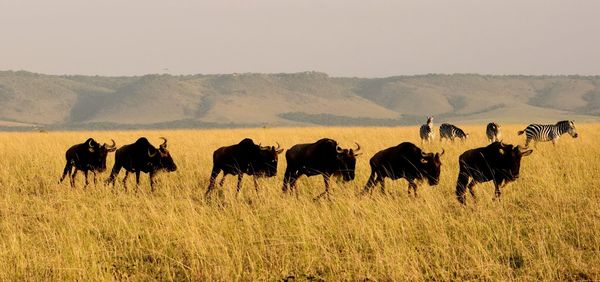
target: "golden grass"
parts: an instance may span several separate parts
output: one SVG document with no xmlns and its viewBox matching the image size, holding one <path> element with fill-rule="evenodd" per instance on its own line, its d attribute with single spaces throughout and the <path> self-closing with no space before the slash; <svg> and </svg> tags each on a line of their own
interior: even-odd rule
<svg viewBox="0 0 600 282">
<path fill-rule="evenodd" d="M 420 186 L 418 199 L 407 196 L 407 181 L 388 182 L 388 196 L 381 196 L 376 189 L 372 196 L 357 197 L 369 174 L 368 160 L 376 151 L 406 141 L 418 142 L 418 127 L 394 128 L 303 128 L 161 131 L 17 133 L 0 133 L 0 266 L 0 280 L 97 280 L 123 279 L 142 280 L 278 280 L 284 278 L 342 280 L 459 280 L 467 279 L 506 280 L 600 279 L 600 124 L 578 125 L 580 139 L 563 136 L 555 149 L 550 143 L 541 143 L 531 156 L 523 159 L 520 180 L 505 187 L 501 202 L 492 201 L 492 183 L 477 186 L 478 203 L 468 197 L 468 207 L 461 207 L 454 197 L 458 155 L 468 149 L 485 145 L 484 125 L 465 127 L 472 137 L 465 143 L 434 143 L 425 150 L 445 150 L 440 185 L 434 188 Z M 260 180 L 261 191 L 256 195 L 250 177 L 246 177 L 241 195 L 235 195 L 235 176 L 226 180 L 222 201 L 206 203 L 203 197 L 208 182 L 213 149 L 235 143 L 244 137 L 250 137 L 264 145 L 279 141 L 286 149 L 293 144 L 311 142 L 321 137 L 332 137 L 348 147 L 356 140 L 363 146 L 365 154 L 359 158 L 355 182 L 335 184 L 331 200 L 311 201 L 323 188 L 322 177 L 302 178 L 298 183 L 300 198 L 285 195 L 280 191 L 285 160 L 280 160 L 278 177 Z M 131 143 L 142 134 L 158 145 L 158 136 L 168 137 L 171 152 L 180 170 L 174 173 L 161 175 L 157 191 L 150 194 L 146 174 L 138 193 L 123 191 L 119 181 L 114 189 L 102 184 L 83 190 L 81 175 L 76 190 L 70 189 L 68 181 L 57 185 L 64 163 L 64 152 L 70 145 L 82 142 L 90 136 L 102 141 L 114 138 L 119 145 Z M 516 136 L 516 131 L 525 126 L 503 126 L 505 142 L 523 144 L 523 136 Z M 107 164 L 112 167 L 112 153 Z"/>
</svg>

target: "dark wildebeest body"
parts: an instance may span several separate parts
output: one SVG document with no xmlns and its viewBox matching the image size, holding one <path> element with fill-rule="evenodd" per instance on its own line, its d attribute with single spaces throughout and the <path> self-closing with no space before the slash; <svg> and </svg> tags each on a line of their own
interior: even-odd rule
<svg viewBox="0 0 600 282">
<path fill-rule="evenodd" d="M 478 183 L 493 181 L 495 186 L 495 198 L 500 197 L 501 193 L 500 188 L 510 182 L 519 178 L 521 157 L 530 155 L 533 151 L 520 146 L 515 146 L 499 142 L 495 142 L 487 146 L 466 151 L 459 157 L 459 172 L 456 189 L 456 195 L 459 202 L 465 205 L 466 199 L 465 195 L 468 188 L 470 193 L 475 198 L 473 187 Z"/>
<path fill-rule="evenodd" d="M 84 143 L 74 145 L 67 150 L 65 155 L 66 159 L 66 164 L 59 182 L 60 184 L 68 174 L 70 177 L 70 183 L 73 188 L 75 185 L 75 178 L 78 171 L 83 171 L 85 176 L 85 186 L 89 185 L 88 176 L 88 171 L 92 171 L 94 178 L 94 183 L 96 183 L 96 172 L 104 172 L 106 169 L 106 161 L 108 153 L 116 150 L 116 145 L 113 139 L 112 141 L 112 146 L 105 143 L 101 145 L 92 138 L 88 138 Z"/>
<path fill-rule="evenodd" d="M 130 173 L 133 172 L 136 174 L 136 184 L 139 185 L 140 176 L 140 172 L 149 173 L 151 190 L 154 191 L 154 179 L 155 175 L 158 171 L 165 170 L 169 172 L 175 171 L 177 168 L 167 148 L 167 140 L 161 137 L 164 141 L 157 149 L 144 137 L 138 139 L 135 143 L 123 146 L 116 151 L 115 156 L 115 163 L 111 172 L 111 174 L 107 182 L 114 184 L 115 178 L 123 167 L 126 171 L 123 183 L 126 190 L 126 181 Z"/>
<path fill-rule="evenodd" d="M 278 144 L 277 148 L 270 146 L 265 147 L 254 144 L 253 140 L 246 138 L 237 144 L 219 148 L 213 154 L 213 167 L 211 173 L 209 185 L 205 196 L 209 196 L 210 192 L 214 189 L 215 182 L 218 175 L 222 170 L 223 176 L 218 185 L 222 187 L 226 176 L 230 174 L 238 176 L 237 193 L 241 189 L 241 185 L 243 174 L 253 175 L 255 189 L 258 193 L 258 187 L 257 178 L 262 176 L 269 177 L 274 177 L 277 173 L 278 155 L 283 151 Z"/>
<path fill-rule="evenodd" d="M 354 179 L 355 175 L 356 156 L 361 147 L 357 144 L 357 149 L 344 149 L 340 148 L 335 140 L 324 138 L 314 143 L 306 144 L 298 144 L 293 146 L 287 150 L 286 155 L 287 167 L 285 172 L 282 190 L 287 193 L 288 185 L 291 190 L 296 190 L 297 196 L 296 183 L 298 178 L 303 175 L 309 176 L 322 175 L 324 179 L 325 191 L 316 197 L 318 198 L 324 195 L 329 195 L 329 180 L 332 175 L 341 175 L 344 181 L 350 181 Z"/>
<path fill-rule="evenodd" d="M 439 180 L 441 163 L 440 158 L 444 153 L 425 153 L 417 146 L 409 142 L 405 142 L 393 147 L 391 147 L 378 152 L 370 159 L 371 174 L 364 188 L 363 193 L 368 192 L 375 185 L 379 183 L 381 187 L 381 192 L 385 194 L 385 178 L 390 178 L 393 180 L 404 178 L 409 182 L 408 190 L 409 195 L 412 188 L 416 197 L 417 185 L 414 180 L 418 181 L 427 179 L 430 186 L 434 186 L 438 184 Z"/>
</svg>

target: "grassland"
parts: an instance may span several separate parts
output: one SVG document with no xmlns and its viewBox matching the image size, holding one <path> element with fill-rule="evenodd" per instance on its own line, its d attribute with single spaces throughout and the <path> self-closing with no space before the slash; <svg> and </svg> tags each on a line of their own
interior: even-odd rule
<svg viewBox="0 0 600 282">
<path fill-rule="evenodd" d="M 502 201 L 492 201 L 493 188 L 489 183 L 476 187 L 477 203 L 469 197 L 467 207 L 460 206 L 454 197 L 458 155 L 465 150 L 486 144 L 483 125 L 465 127 L 472 137 L 465 143 L 434 143 L 424 148 L 437 151 L 445 147 L 440 185 L 433 188 L 421 185 L 418 198 L 408 196 L 405 181 L 388 182 L 389 195 L 356 196 L 369 176 L 368 160 L 376 151 L 406 141 L 417 142 L 417 127 L 395 128 L 306 128 L 170 131 L 0 133 L 0 266 L 0 280 L 103 280 L 120 279 L 143 280 L 276 280 L 288 278 L 303 280 L 557 280 L 600 279 L 600 124 L 578 125 L 580 138 L 563 137 L 555 148 L 549 143 L 540 144 L 531 156 L 523 159 L 520 180 L 505 187 Z M 300 198 L 282 194 L 280 190 L 285 161 L 280 160 L 278 177 L 260 180 L 261 189 L 257 195 L 249 177 L 245 178 L 243 191 L 235 196 L 235 177 L 226 180 L 222 200 L 206 203 L 203 198 L 211 165 L 212 151 L 220 146 L 235 143 L 246 136 L 264 144 L 279 142 L 286 148 L 297 143 L 310 142 L 325 136 L 337 139 L 347 147 L 358 141 L 365 149 L 357 164 L 357 179 L 352 183 L 335 183 L 331 200 L 311 201 L 323 188 L 320 176 L 299 180 Z M 113 137 L 119 145 L 130 143 L 140 136 L 147 136 L 157 145 L 159 136 L 168 137 L 171 151 L 179 168 L 175 173 L 161 175 L 157 192 L 150 194 L 146 175 L 137 193 L 124 192 L 119 182 L 114 189 L 99 183 L 84 190 L 80 177 L 77 190 L 57 183 L 64 164 L 64 151 L 72 144 L 79 143 L 91 136 L 104 142 Z M 523 144 L 523 137 L 515 135 L 522 125 L 503 126 L 505 142 Z M 112 166 L 113 158 L 111 154 L 107 165 Z"/>
</svg>

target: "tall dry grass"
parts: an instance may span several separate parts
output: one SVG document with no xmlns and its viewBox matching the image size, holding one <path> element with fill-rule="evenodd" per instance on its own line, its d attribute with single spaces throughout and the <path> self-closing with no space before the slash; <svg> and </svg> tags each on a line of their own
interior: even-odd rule
<svg viewBox="0 0 600 282">
<path fill-rule="evenodd" d="M 472 137 L 466 143 L 440 144 L 438 140 L 425 149 L 437 151 L 445 147 L 440 185 L 434 188 L 420 185 L 418 198 L 408 197 L 406 181 L 388 182 L 388 195 L 356 196 L 365 183 L 369 173 L 368 160 L 376 151 L 406 141 L 418 142 L 418 127 L 394 128 L 308 128 L 160 131 L 18 133 L 0 133 L 0 266 L 0 280 L 100 280 L 121 279 L 144 280 L 276 280 L 285 278 L 343 280 L 461 280 L 466 279 L 507 280 L 600 279 L 600 124 L 578 125 L 580 138 L 563 137 L 555 148 L 549 143 L 540 144 L 531 156 L 523 159 L 521 178 L 504 189 L 501 202 L 492 201 L 493 188 L 490 183 L 476 186 L 477 204 L 469 197 L 467 207 L 460 206 L 454 197 L 458 155 L 465 150 L 486 144 L 483 125 L 465 127 Z M 222 200 L 206 203 L 203 197 L 211 167 L 212 151 L 220 146 L 236 143 L 245 136 L 267 145 L 278 141 L 286 148 L 297 143 L 311 142 L 323 137 L 333 137 L 348 147 L 356 140 L 363 146 L 365 154 L 359 158 L 355 182 L 335 184 L 331 200 L 311 201 L 324 188 L 321 177 L 303 178 L 299 181 L 300 198 L 282 194 L 280 189 L 286 161 L 280 160 L 278 177 L 260 180 L 261 190 L 256 195 L 250 178 L 246 176 L 241 194 L 235 195 L 235 176 L 226 181 Z M 157 145 L 159 136 L 166 136 L 179 171 L 161 175 L 157 191 L 150 194 L 146 174 L 138 192 L 124 192 L 119 181 L 114 189 L 100 184 L 83 189 L 82 175 L 73 191 L 67 183 L 57 184 L 64 165 L 64 152 L 71 145 L 92 137 L 104 142 L 113 137 L 119 145 L 131 143 L 139 136 L 146 136 Z M 515 132 L 525 126 L 503 126 L 505 142 L 523 144 L 523 137 Z M 114 155 L 109 155 L 108 166 L 112 166 Z"/>
</svg>

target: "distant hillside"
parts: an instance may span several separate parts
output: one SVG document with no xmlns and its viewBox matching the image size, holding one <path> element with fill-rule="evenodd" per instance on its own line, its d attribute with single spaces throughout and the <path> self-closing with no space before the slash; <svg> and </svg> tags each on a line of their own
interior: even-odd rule
<svg viewBox="0 0 600 282">
<path fill-rule="evenodd" d="M 567 118 L 582 121 L 600 120 L 600 76 L 493 76 L 468 74 L 403 76 L 370 79 L 360 78 L 334 78 L 322 73 L 312 72 L 285 74 L 243 74 L 175 76 L 167 75 L 148 75 L 137 77 L 59 76 L 22 72 L 0 71 L 0 128 L 7 130 L 34 127 L 50 129 L 173 128 L 216 127 L 331 125 L 398 125 L 422 123 L 426 115 L 436 115 L 436 123 L 447 121 L 459 123 L 495 121 L 504 122 L 551 122 Z"/>
</svg>

